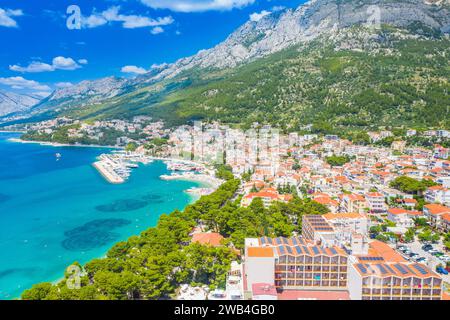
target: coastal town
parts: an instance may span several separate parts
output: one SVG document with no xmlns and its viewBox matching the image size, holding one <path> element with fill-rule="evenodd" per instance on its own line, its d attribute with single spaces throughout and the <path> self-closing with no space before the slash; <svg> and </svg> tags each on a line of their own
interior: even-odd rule
<svg viewBox="0 0 450 320">
<path fill-rule="evenodd" d="M 361 143 L 337 136 L 314 133 L 282 133 L 275 128 L 258 124 L 246 131 L 217 123 L 186 125 L 168 130 L 161 122 L 152 123 L 150 118 L 139 118 L 132 121 L 104 121 L 91 124 L 75 123 L 68 119 L 58 119 L 33 125 L 26 130 L 38 135 L 56 133 L 62 127 L 71 126 L 67 133 L 71 138 L 87 136 L 92 140 L 100 141 L 106 127 L 122 132 L 115 145 L 124 149 L 102 155 L 94 165 L 110 183 L 125 183 L 133 168 L 159 160 L 165 161 L 170 174 L 161 176 L 165 180 L 183 179 L 204 182 L 210 187 L 189 190 L 201 196 L 212 194 L 227 179 L 217 173 L 224 171 L 241 182 L 233 198 L 243 208 L 251 207 L 258 200 L 266 209 L 277 203 L 288 204 L 298 198 L 310 200 L 326 209 L 323 214 L 305 212 L 300 221 L 293 219 L 289 222 L 297 228 L 287 236 L 269 237 L 246 237 L 242 249 L 238 248 L 217 230 L 200 221 L 190 234 L 191 242 L 211 247 L 230 246 L 238 258 L 231 262 L 225 284 L 220 287 L 198 286 L 187 283 L 177 289 L 175 299 L 183 300 L 448 300 L 450 287 L 450 256 L 450 150 L 448 146 L 450 132 L 445 130 L 420 131 L 404 128 L 402 136 L 388 129 L 367 133 L 367 142 Z M 429 144 L 415 145 L 410 143 L 411 139 L 431 141 Z M 139 139 L 130 138 L 138 133 Z"/>
</svg>

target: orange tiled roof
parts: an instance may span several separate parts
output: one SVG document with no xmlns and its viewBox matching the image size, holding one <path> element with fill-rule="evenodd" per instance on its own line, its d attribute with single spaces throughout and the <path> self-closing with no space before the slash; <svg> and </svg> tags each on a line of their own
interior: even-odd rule
<svg viewBox="0 0 450 320">
<path fill-rule="evenodd" d="M 274 253 L 273 248 L 269 247 L 248 247 L 247 250 L 247 255 L 250 257 L 273 257 L 274 255 Z"/>
<path fill-rule="evenodd" d="M 221 241 L 223 240 L 223 236 L 217 233 L 198 233 L 193 235 L 192 240 L 193 243 L 199 243 L 205 245 L 210 245 L 216 247 L 221 245 Z"/>
<path fill-rule="evenodd" d="M 450 213 L 445 213 L 447 214 L 442 215 L 442 219 L 447 222 L 450 223 Z"/>
<path fill-rule="evenodd" d="M 408 211 L 404 209 L 400 208 L 391 208 L 387 211 L 391 214 L 396 215 L 404 214 L 408 213 Z"/>
<path fill-rule="evenodd" d="M 369 243 L 370 251 L 374 256 L 376 255 L 382 257 L 385 261 L 390 262 L 406 262 L 406 260 L 398 253 L 388 245 L 386 243 L 376 240 L 373 241 Z"/>
<path fill-rule="evenodd" d="M 438 185 L 439 186 L 433 186 L 428 188 L 427 190 L 434 191 L 441 190 L 445 190 L 447 189 L 442 186 Z"/>
<path fill-rule="evenodd" d="M 428 209 L 429 212 L 434 215 L 440 215 L 446 213 L 450 213 L 450 208 L 447 207 L 442 205 L 436 204 L 427 204 L 429 205 L 425 205 L 424 208 Z"/>
<path fill-rule="evenodd" d="M 369 197 L 384 197 L 381 193 L 375 192 L 371 192 L 366 195 Z"/>
</svg>

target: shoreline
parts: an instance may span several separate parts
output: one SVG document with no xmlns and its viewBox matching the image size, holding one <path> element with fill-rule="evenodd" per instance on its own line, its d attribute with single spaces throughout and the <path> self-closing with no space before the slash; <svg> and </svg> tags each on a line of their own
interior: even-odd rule
<svg viewBox="0 0 450 320">
<path fill-rule="evenodd" d="M 94 145 L 74 144 L 63 144 L 54 142 L 38 141 L 31 141 L 23 140 L 19 138 L 11 138 L 6 141 L 8 141 L 16 143 L 29 144 L 38 144 L 43 146 L 60 147 L 72 147 L 93 148 L 97 148 L 114 149 L 121 150 L 125 149 L 123 147 L 113 146 Z"/>
<path fill-rule="evenodd" d="M 0 130 L 0 133 L 26 133 L 26 131 L 19 131 L 5 130 Z"/>
</svg>

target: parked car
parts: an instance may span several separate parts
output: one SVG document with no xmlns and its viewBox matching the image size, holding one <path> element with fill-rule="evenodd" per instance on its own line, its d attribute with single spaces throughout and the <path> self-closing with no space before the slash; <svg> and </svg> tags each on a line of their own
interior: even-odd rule
<svg viewBox="0 0 450 320">
<path fill-rule="evenodd" d="M 423 246 L 422 245 L 422 250 L 427 251 L 433 250 L 434 249 L 432 245 L 428 244 Z"/>
<path fill-rule="evenodd" d="M 442 255 L 444 256 L 440 256 L 439 259 L 445 262 L 449 262 L 450 261 L 450 257 L 446 255 Z"/>
<path fill-rule="evenodd" d="M 445 254 L 439 251 L 436 252 L 431 254 L 434 256 L 439 257 L 444 255 Z"/>
<path fill-rule="evenodd" d="M 428 261 L 428 259 L 424 257 L 419 257 L 421 258 L 416 259 L 416 262 L 421 263 L 427 263 Z"/>
<path fill-rule="evenodd" d="M 448 271 L 441 266 L 439 266 L 436 268 L 436 272 L 440 274 L 447 275 L 448 275 Z"/>
</svg>

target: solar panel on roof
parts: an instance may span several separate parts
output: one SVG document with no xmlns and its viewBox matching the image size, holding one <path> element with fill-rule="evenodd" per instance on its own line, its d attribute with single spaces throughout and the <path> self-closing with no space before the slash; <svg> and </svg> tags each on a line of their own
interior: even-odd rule
<svg viewBox="0 0 450 320">
<path fill-rule="evenodd" d="M 362 261 L 382 261 L 385 260 L 381 257 L 360 257 L 359 259 Z"/>
<path fill-rule="evenodd" d="M 380 264 L 378 264 L 376 265 L 381 272 L 382 274 L 386 274 L 387 272 L 385 268 Z"/>
<path fill-rule="evenodd" d="M 385 264 L 384 267 L 392 273 L 396 273 L 394 271 L 389 265 Z"/>
<path fill-rule="evenodd" d="M 423 275 L 427 275 L 428 273 L 423 267 L 417 264 L 416 263 L 413 267 L 417 270 Z"/>
<path fill-rule="evenodd" d="M 330 248 L 330 250 L 332 253 L 333 254 L 337 254 L 337 252 L 335 248 Z"/>
<path fill-rule="evenodd" d="M 315 246 L 313 247 L 312 248 L 312 249 L 315 254 L 319 254 L 320 253 L 317 247 Z"/>
<path fill-rule="evenodd" d="M 266 241 L 265 237 L 261 237 L 260 240 L 261 244 L 263 244 L 263 246 L 266 242 Z"/>
<path fill-rule="evenodd" d="M 302 254 L 303 253 L 300 247 L 298 246 L 296 246 L 294 247 L 297 253 L 298 254 Z"/>
<path fill-rule="evenodd" d="M 367 269 L 365 268 L 363 264 L 357 264 L 357 266 L 360 270 L 362 272 L 365 274 L 367 273 Z"/>
<path fill-rule="evenodd" d="M 298 245 L 298 238 L 294 237 L 291 239 L 293 244 L 296 245 Z"/>
<path fill-rule="evenodd" d="M 293 252 L 291 247 L 289 246 L 286 247 L 286 248 L 289 254 L 292 254 Z"/>
<path fill-rule="evenodd" d="M 399 264 L 395 264 L 394 267 L 396 267 L 397 271 L 398 270 L 403 274 L 407 274 L 408 272 L 403 266 Z"/>
<path fill-rule="evenodd" d="M 280 238 L 276 238 L 275 241 L 278 245 L 281 245 L 282 243 Z"/>
<path fill-rule="evenodd" d="M 279 249 L 282 255 L 283 253 L 283 256 L 286 252 L 285 253 L 285 248 L 282 246 L 280 246 Z"/>
</svg>

